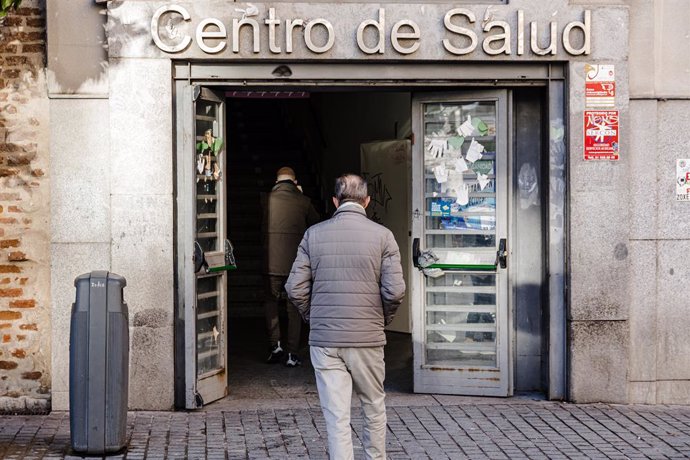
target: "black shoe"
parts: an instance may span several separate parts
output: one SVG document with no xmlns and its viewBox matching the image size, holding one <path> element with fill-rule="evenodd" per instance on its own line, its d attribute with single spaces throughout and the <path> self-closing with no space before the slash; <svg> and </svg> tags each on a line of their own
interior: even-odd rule
<svg viewBox="0 0 690 460">
<path fill-rule="evenodd" d="M 284 351 L 281 347 L 280 345 L 280 341 L 278 341 L 272 348 L 269 356 L 267 360 L 267 363 L 277 363 L 281 361 L 284 355 Z"/>
<path fill-rule="evenodd" d="M 285 365 L 288 367 L 296 367 L 300 365 L 301 365 L 302 361 L 300 359 L 297 355 L 292 353 L 288 353 L 287 356 L 287 360 L 286 358 Z"/>
</svg>

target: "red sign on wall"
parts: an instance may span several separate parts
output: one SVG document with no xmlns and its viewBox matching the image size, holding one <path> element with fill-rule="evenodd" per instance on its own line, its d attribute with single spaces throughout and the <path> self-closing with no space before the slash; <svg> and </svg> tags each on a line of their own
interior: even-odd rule
<svg viewBox="0 0 690 460">
<path fill-rule="evenodd" d="M 584 160 L 619 160 L 619 112 L 616 110 L 603 110 L 601 111 L 584 111 Z"/>
<path fill-rule="evenodd" d="M 600 82 L 596 81 L 592 82 L 586 82 L 585 95 L 588 107 L 610 107 L 614 106 L 615 98 L 615 82 Z"/>
</svg>

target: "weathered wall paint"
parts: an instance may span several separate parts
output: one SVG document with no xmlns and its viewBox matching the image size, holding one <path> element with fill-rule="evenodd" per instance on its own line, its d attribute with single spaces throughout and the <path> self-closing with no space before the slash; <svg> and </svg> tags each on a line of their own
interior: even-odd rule
<svg viewBox="0 0 690 460">
<path fill-rule="evenodd" d="M 11 12 L 0 27 L 0 171 L 0 412 L 35 412 L 49 409 L 51 380 L 50 365 L 51 352 L 49 236 L 50 186 L 48 175 L 48 130 L 49 126 L 48 107 L 44 74 L 45 56 L 45 19 L 43 6 L 37 1 L 25 1 L 22 8 Z"/>
</svg>

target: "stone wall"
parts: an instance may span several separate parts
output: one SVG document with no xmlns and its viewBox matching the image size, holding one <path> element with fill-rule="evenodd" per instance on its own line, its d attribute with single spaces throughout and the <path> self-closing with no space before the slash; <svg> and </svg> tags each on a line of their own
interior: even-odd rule
<svg viewBox="0 0 690 460">
<path fill-rule="evenodd" d="M 95 270 L 108 270 L 126 277 L 124 296 L 129 308 L 130 330 L 130 362 L 129 409 L 173 409 L 173 372 L 174 352 L 173 331 L 174 287 L 173 226 L 173 174 L 171 66 L 168 60 L 108 60 L 104 4 L 47 0 L 50 111 L 51 239 L 51 292 L 53 341 L 52 410 L 69 410 L 69 338 L 70 306 L 76 294 L 72 282 L 76 276 Z"/>
<path fill-rule="evenodd" d="M 22 8 L 9 14 L 0 28 L 0 161 L 0 412 L 34 412 L 48 410 L 50 403 L 50 361 L 51 357 L 50 308 L 49 215 L 50 210 L 48 168 L 48 131 L 49 127 L 48 102 L 44 76 L 45 54 L 45 20 L 44 9 L 40 1 L 24 0 Z"/>
<path fill-rule="evenodd" d="M 597 187 L 600 197 L 589 195 L 603 204 L 598 210 L 585 212 L 587 200 L 578 201 L 577 180 L 571 181 L 572 237 L 578 237 L 583 222 L 596 216 L 596 231 L 588 235 L 603 235 L 596 247 L 602 257 L 582 257 L 583 252 L 572 246 L 571 288 L 584 294 L 572 297 L 570 316 L 570 399 L 575 402 L 610 402 L 660 404 L 690 404 L 690 310 L 687 304 L 687 280 L 690 275 L 684 255 L 690 250 L 690 203 L 675 201 L 675 159 L 689 158 L 690 130 L 690 63 L 688 59 L 690 4 L 685 0 L 623 0 L 629 8 L 628 57 L 623 66 L 616 62 L 617 85 L 625 86 L 629 94 L 617 103 L 621 112 L 621 158 L 619 162 L 588 164 L 588 174 L 580 174 L 583 190 Z M 582 155 L 578 146 L 572 158 Z M 573 168 L 580 168 L 582 162 L 577 159 Z M 570 85 L 582 85 L 573 79 Z"/>
<path fill-rule="evenodd" d="M 654 404 L 690 404 L 690 336 L 686 333 L 690 327 L 687 281 L 689 274 L 686 255 L 690 249 L 690 203 L 675 201 L 676 159 L 689 158 L 690 129 L 690 63 L 686 52 L 690 44 L 690 3 L 684 0 L 627 0 L 631 10 L 630 95 L 631 122 L 630 137 L 634 148 L 631 154 L 630 242 L 631 274 L 629 287 L 631 291 L 628 387 L 628 402 Z"/>
<path fill-rule="evenodd" d="M 627 396 L 628 309 L 630 302 L 628 284 L 630 269 L 628 257 L 630 218 L 626 204 L 629 197 L 629 179 L 630 151 L 634 148 L 629 135 L 629 73 L 628 58 L 630 39 L 627 33 L 631 11 L 619 2 L 610 1 L 605 5 L 600 2 L 601 11 L 612 11 L 608 18 L 597 30 L 605 37 L 611 36 L 605 31 L 622 30 L 604 49 L 593 47 L 593 53 L 586 60 L 570 62 L 569 95 L 568 105 L 570 113 L 568 125 L 569 134 L 568 231 L 569 270 L 568 349 L 568 399 L 575 402 L 588 402 L 601 401 L 625 403 Z M 584 114 L 586 110 L 585 87 L 586 64 L 614 65 L 616 85 L 615 109 L 620 113 L 620 159 L 616 161 L 597 160 L 591 161 L 584 160 Z"/>
</svg>

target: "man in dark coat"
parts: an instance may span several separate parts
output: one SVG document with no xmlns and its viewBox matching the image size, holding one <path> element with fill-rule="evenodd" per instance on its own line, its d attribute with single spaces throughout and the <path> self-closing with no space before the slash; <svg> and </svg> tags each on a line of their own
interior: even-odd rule
<svg viewBox="0 0 690 460">
<path fill-rule="evenodd" d="M 302 363 L 297 355 L 301 332 L 301 318 L 294 306 L 288 300 L 287 304 L 288 322 L 288 336 L 285 350 L 281 341 L 278 304 L 280 300 L 285 298 L 284 286 L 296 254 L 299 243 L 306 229 L 318 221 L 319 217 L 309 198 L 303 195 L 298 187 L 294 170 L 289 167 L 282 167 L 277 172 L 276 182 L 264 203 L 264 218 L 263 227 L 264 231 L 265 269 L 267 285 L 267 294 L 265 304 L 266 321 L 271 350 L 267 362 L 272 363 L 279 362 L 285 357 L 285 364 L 291 368 Z"/>
<path fill-rule="evenodd" d="M 336 179 L 334 203 L 337 209 L 333 217 L 308 229 L 301 242 L 286 285 L 287 296 L 311 326 L 309 341 L 311 360 L 314 368 L 320 401 L 327 427 L 329 452 L 332 459 L 351 459 L 353 455 L 350 426 L 350 404 L 353 387 L 361 402 L 365 421 L 363 441 L 366 458 L 385 459 L 386 420 L 383 385 L 385 370 L 383 348 L 386 342 L 384 327 L 392 321 L 405 293 L 399 249 L 390 230 L 368 219 L 365 210 L 370 200 L 365 179 L 349 173 Z"/>
</svg>

